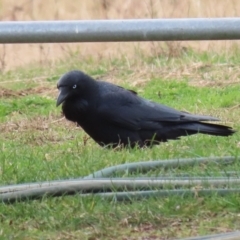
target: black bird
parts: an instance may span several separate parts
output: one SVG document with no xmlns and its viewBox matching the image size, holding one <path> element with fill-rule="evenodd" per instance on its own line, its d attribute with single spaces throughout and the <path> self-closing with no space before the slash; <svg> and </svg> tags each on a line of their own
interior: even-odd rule
<svg viewBox="0 0 240 240">
<path fill-rule="evenodd" d="M 57 101 L 57 106 L 62 105 L 63 113 L 68 120 L 75 122 L 83 128 L 87 134 L 95 140 L 99 145 L 104 146 L 109 145 L 113 147 L 120 146 L 128 146 L 133 147 L 137 145 L 140 147 L 156 144 L 181 137 L 198 133 L 220 136 L 227 136 L 231 135 L 235 132 L 231 127 L 203 122 L 204 121 L 219 121 L 219 119 L 209 116 L 195 115 L 177 110 L 145 99 L 138 96 L 135 92 L 107 82 L 101 81 L 97 81 L 83 72 L 75 70 L 64 74 L 59 80 L 57 86 L 60 92 Z"/>
</svg>

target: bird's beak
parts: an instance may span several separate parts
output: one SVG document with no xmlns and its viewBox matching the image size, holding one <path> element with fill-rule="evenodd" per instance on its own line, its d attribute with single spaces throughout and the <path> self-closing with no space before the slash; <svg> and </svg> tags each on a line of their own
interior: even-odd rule
<svg viewBox="0 0 240 240">
<path fill-rule="evenodd" d="M 60 104 L 64 102 L 68 95 L 68 89 L 65 87 L 60 87 L 59 90 L 59 94 L 57 100 L 56 106 L 58 107 Z"/>
</svg>

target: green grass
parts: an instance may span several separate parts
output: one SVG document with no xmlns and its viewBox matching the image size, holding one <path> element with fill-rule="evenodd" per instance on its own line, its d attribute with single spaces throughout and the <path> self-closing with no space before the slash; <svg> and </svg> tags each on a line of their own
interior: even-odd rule
<svg viewBox="0 0 240 240">
<path fill-rule="evenodd" d="M 106 167 L 124 163 L 145 160 L 213 156 L 239 156 L 239 132 L 228 138 L 199 135 L 183 138 L 178 141 L 173 141 L 148 149 L 127 149 L 116 151 L 101 148 L 90 139 L 85 143 L 86 134 L 74 125 L 61 118 L 61 109 L 54 107 L 57 95 L 56 86 L 57 79 L 65 72 L 71 69 L 82 69 L 96 77 L 104 78 L 126 87 L 138 91 L 141 96 L 173 107 L 178 109 L 195 113 L 212 115 L 220 118 L 229 125 L 239 130 L 240 109 L 238 105 L 240 101 L 239 84 L 231 84 L 230 80 L 239 81 L 239 76 L 235 73 L 226 71 L 225 65 L 230 66 L 238 72 L 239 54 L 229 56 L 210 53 L 195 53 L 190 51 L 177 58 L 168 59 L 164 57 L 128 60 L 122 58 L 109 60 L 79 59 L 77 53 L 69 60 L 62 61 L 50 68 L 43 66 L 33 66 L 4 73 L 0 77 L 0 85 L 6 89 L 13 91 L 16 95 L 3 95 L 0 100 L 0 177 L 0 185 L 60 179 L 76 178 L 87 175 Z M 66 196 L 55 198 L 47 198 L 19 203 L 0 205 L 0 239 L 135 239 L 141 237 L 162 239 L 215 233 L 238 229 L 240 225 L 239 212 L 240 203 L 238 195 L 233 194 L 223 197 L 214 195 L 207 197 L 185 197 L 152 198 L 139 201 L 120 203 L 105 201 L 95 196 L 84 198 L 77 196 Z M 205 176 L 216 175 L 221 171 L 240 171 L 240 164 L 236 161 L 233 165 L 227 166 L 216 165 L 187 167 L 177 169 L 167 172 L 163 170 L 158 171 L 165 176 L 171 172 Z M 206 86 L 193 84 L 196 79 L 211 84 Z M 45 90 L 40 92 L 34 91 L 40 86 L 45 86 Z M 148 82 L 137 82 L 139 79 L 148 79 Z M 127 173 L 119 173 L 120 177 Z"/>
</svg>

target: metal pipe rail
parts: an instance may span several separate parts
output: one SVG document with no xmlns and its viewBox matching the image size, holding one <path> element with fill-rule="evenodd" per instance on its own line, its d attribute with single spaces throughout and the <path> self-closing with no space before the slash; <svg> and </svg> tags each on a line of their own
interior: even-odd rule
<svg viewBox="0 0 240 240">
<path fill-rule="evenodd" d="M 61 21 L 18 21 L 0 22 L 0 43 L 52 43 L 75 42 L 106 42 L 149 41 L 204 40 L 232 40 L 240 39 L 240 18 L 183 18 L 179 19 L 142 19 L 120 20 L 97 20 Z"/>
<path fill-rule="evenodd" d="M 199 164 L 222 164 L 220 165 L 232 164 L 240 159 L 236 158 L 227 156 L 229 157 L 200 158 L 184 159 L 176 159 L 153 161 L 129 163 L 115 166 L 103 169 L 85 177 L 77 179 L 49 181 L 45 182 L 19 184 L 7 186 L 0 186 L 0 202 L 12 202 L 25 200 L 29 199 L 40 198 L 44 196 L 58 196 L 65 195 L 80 194 L 84 197 L 90 195 L 87 193 L 94 193 L 99 196 L 108 199 L 113 199 L 120 201 L 138 199 L 149 197 L 161 197 L 173 195 L 185 195 L 187 196 L 196 194 L 201 195 L 207 195 L 212 194 L 225 195 L 231 193 L 239 194 L 240 192 L 239 186 L 240 180 L 238 176 L 232 177 L 228 176 L 210 177 L 201 177 L 197 176 L 193 177 L 165 177 L 159 176 L 151 177 L 109 178 L 110 176 L 119 171 L 127 171 L 128 173 L 139 172 L 137 171 L 144 172 L 155 169 L 166 169 L 177 168 L 183 166 L 193 166 Z M 189 187 L 193 187 L 197 185 L 197 188 L 189 189 Z M 206 186 L 210 186 L 210 188 L 205 188 Z M 181 189 L 173 189 L 176 187 Z"/>
</svg>

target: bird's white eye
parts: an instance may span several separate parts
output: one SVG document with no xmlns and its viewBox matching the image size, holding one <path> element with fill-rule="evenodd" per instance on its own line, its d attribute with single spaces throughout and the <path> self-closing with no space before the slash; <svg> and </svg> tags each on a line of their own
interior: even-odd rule
<svg viewBox="0 0 240 240">
<path fill-rule="evenodd" d="M 73 89 L 76 89 L 77 87 L 76 83 L 75 85 L 72 86 Z"/>
</svg>

